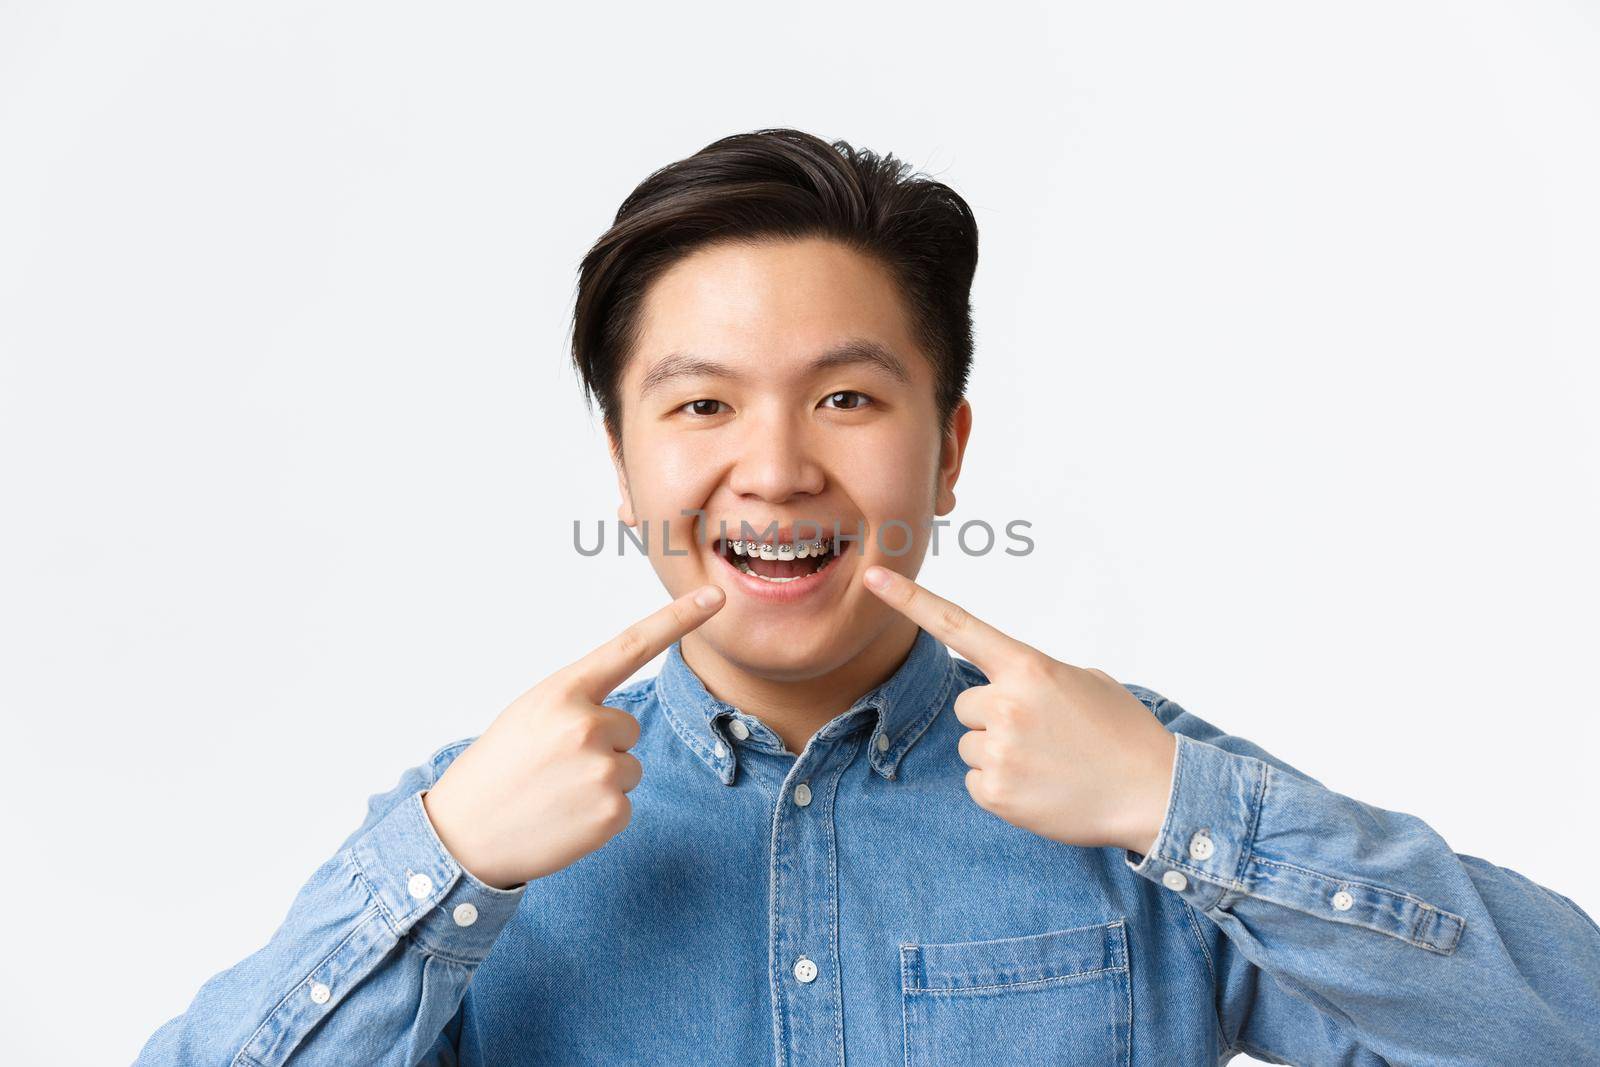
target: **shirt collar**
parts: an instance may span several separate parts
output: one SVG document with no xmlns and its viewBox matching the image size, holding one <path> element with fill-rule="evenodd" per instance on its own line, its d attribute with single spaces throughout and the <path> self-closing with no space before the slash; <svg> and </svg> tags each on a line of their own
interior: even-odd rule
<svg viewBox="0 0 1600 1067">
<path fill-rule="evenodd" d="M 817 732 L 824 739 L 841 737 L 859 728 L 864 718 L 873 724 L 867 747 L 871 767 L 885 779 L 894 780 L 899 761 L 923 733 L 947 701 L 958 671 L 947 647 L 921 627 L 907 657 L 888 679 L 859 698 L 852 706 Z M 763 745 L 781 751 L 782 743 L 775 733 L 758 719 L 712 696 L 681 655 L 681 642 L 674 642 L 667 651 L 664 666 L 655 679 L 656 693 L 676 733 L 724 784 L 733 784 L 739 744 Z M 728 728 L 736 720 L 748 731 L 748 739 L 736 743 Z"/>
</svg>

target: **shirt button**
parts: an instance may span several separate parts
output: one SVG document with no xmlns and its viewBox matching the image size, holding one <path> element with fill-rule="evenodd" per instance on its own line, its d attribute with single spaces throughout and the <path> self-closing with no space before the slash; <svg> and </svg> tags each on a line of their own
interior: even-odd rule
<svg viewBox="0 0 1600 1067">
<path fill-rule="evenodd" d="M 317 1004 L 325 1004 L 330 998 L 331 992 L 328 986 L 322 983 L 318 982 L 312 985 L 310 989 L 310 997 Z"/>
<path fill-rule="evenodd" d="M 1162 883 L 1167 887 L 1175 891 L 1181 891 L 1187 887 L 1187 878 L 1182 872 L 1174 869 L 1169 869 L 1162 876 Z"/>
<path fill-rule="evenodd" d="M 1331 901 L 1334 908 L 1343 911 L 1350 909 L 1353 904 L 1353 898 L 1351 894 L 1346 891 L 1340 890 L 1334 894 Z"/>
<path fill-rule="evenodd" d="M 891 743 L 886 734 L 880 733 L 877 738 L 876 742 L 876 746 L 879 752 L 887 751 Z"/>
<path fill-rule="evenodd" d="M 713 751 L 717 757 L 724 757 L 727 753 L 727 748 L 721 740 L 718 740 L 714 746 Z"/>
<path fill-rule="evenodd" d="M 458 926 L 465 927 L 471 926 L 478 919 L 478 912 L 475 906 L 469 902 L 465 902 L 456 906 L 452 913 L 454 921 Z"/>
<path fill-rule="evenodd" d="M 408 892 L 415 899 L 423 899 L 431 893 L 433 886 L 431 878 L 425 874 L 418 873 L 413 875 L 408 881 Z"/>
<path fill-rule="evenodd" d="M 812 799 L 812 793 L 807 783 L 801 783 L 794 788 L 794 802 L 799 806 L 804 807 L 809 805 Z"/>
<path fill-rule="evenodd" d="M 818 971 L 817 965 L 810 959 L 802 956 L 796 962 L 794 968 L 794 975 L 801 983 L 810 983 L 816 978 Z"/>
<path fill-rule="evenodd" d="M 1204 860 L 1210 857 L 1214 851 L 1214 843 L 1204 831 L 1199 831 L 1193 835 L 1189 844 L 1189 852 L 1192 857 L 1198 860 Z"/>
<path fill-rule="evenodd" d="M 731 734 L 737 739 L 741 741 L 748 739 L 750 732 L 749 728 L 740 720 L 735 719 L 730 722 L 729 729 Z"/>
</svg>

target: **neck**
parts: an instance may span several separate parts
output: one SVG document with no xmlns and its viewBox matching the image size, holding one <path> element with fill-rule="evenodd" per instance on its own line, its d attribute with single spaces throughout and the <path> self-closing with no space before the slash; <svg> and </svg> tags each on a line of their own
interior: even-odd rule
<svg viewBox="0 0 1600 1067">
<path fill-rule="evenodd" d="M 712 696 L 751 715 L 773 730 L 792 754 L 799 754 L 818 729 L 851 707 L 857 699 L 891 677 L 906 660 L 918 635 L 918 626 L 907 618 L 897 617 L 859 653 L 836 667 L 807 678 L 776 679 L 756 674 L 729 661 L 694 632 L 684 636 L 680 645 L 684 660 Z"/>
</svg>

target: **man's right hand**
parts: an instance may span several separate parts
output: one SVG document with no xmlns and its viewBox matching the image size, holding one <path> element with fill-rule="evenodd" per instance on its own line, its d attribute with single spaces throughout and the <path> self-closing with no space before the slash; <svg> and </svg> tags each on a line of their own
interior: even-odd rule
<svg viewBox="0 0 1600 1067">
<path fill-rule="evenodd" d="M 678 598 L 577 661 L 548 677 L 513 701 L 451 764 L 423 798 L 424 807 L 441 841 L 463 868 L 488 885 L 507 890 L 559 870 L 601 847 L 629 824 L 633 808 L 626 794 L 642 780 L 642 763 L 628 751 L 639 740 L 640 724 L 630 713 L 598 703 L 673 642 L 707 621 L 726 601 L 724 592 L 712 584 Z"/>
</svg>

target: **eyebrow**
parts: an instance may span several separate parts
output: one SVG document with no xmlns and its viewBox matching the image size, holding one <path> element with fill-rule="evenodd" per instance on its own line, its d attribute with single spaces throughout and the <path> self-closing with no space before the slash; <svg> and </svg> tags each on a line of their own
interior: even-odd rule
<svg viewBox="0 0 1600 1067">
<path fill-rule="evenodd" d="M 804 372 L 814 374 L 842 366 L 859 365 L 875 366 L 903 384 L 910 384 L 911 377 L 906 365 L 893 351 L 879 342 L 861 339 L 852 339 L 830 347 L 811 362 Z M 645 396 L 677 379 L 694 376 L 736 379 L 742 375 L 732 366 L 685 353 L 673 353 L 656 362 L 640 384 L 640 395 Z"/>
</svg>

